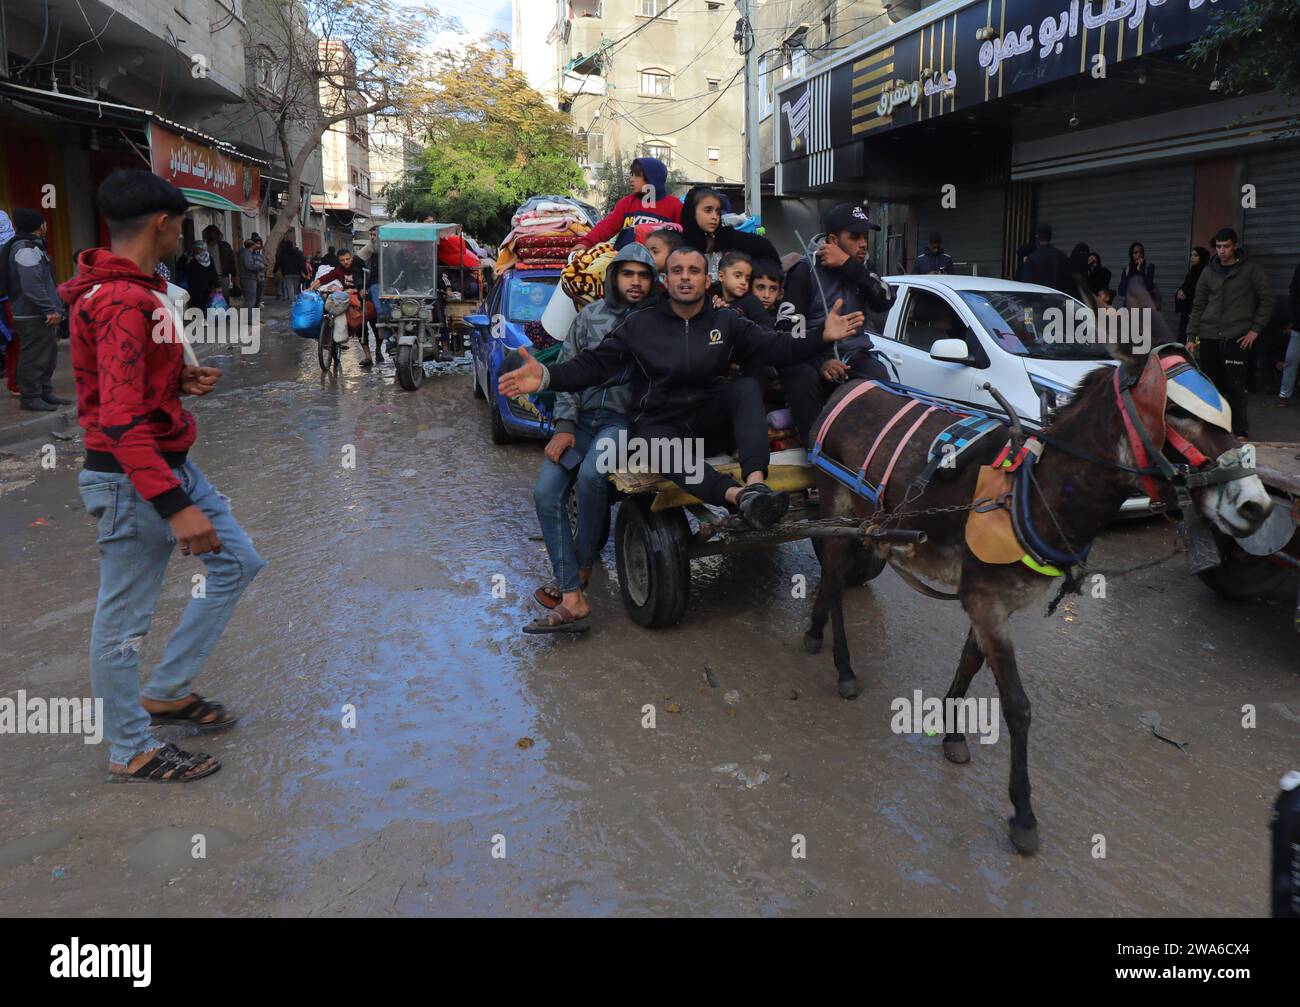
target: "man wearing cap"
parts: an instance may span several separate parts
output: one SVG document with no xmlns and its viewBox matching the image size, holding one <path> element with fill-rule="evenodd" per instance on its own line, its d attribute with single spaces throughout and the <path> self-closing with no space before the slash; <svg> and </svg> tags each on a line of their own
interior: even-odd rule
<svg viewBox="0 0 1300 1007">
<path fill-rule="evenodd" d="M 807 336 L 817 342 L 821 341 L 828 307 L 842 298 L 844 314 L 869 311 L 887 311 L 895 299 L 888 285 L 881 280 L 867 254 L 867 233 L 880 227 L 871 223 L 861 206 L 844 203 L 834 206 L 823 219 L 827 237 L 814 256 L 804 256 L 788 270 L 780 314 L 802 320 Z M 781 379 L 795 423 L 804 444 L 809 445 L 812 426 L 837 384 L 849 378 L 887 378 L 884 367 L 871 356 L 872 340 L 864 324 L 851 336 L 811 361 L 793 364 L 781 370 Z"/>
<path fill-rule="evenodd" d="M 954 265 L 951 256 L 946 253 L 943 248 L 941 232 L 936 231 L 930 232 L 927 249 L 914 260 L 913 274 L 954 274 Z"/>
<path fill-rule="evenodd" d="M 37 209 L 19 208 L 14 211 L 15 236 L 5 249 L 8 284 L 12 299 L 11 309 L 20 342 L 20 353 L 17 371 L 21 409 L 37 411 L 53 411 L 71 401 L 54 395 L 52 380 L 57 361 L 57 334 L 63 311 L 46 246 L 47 222 Z"/>
</svg>

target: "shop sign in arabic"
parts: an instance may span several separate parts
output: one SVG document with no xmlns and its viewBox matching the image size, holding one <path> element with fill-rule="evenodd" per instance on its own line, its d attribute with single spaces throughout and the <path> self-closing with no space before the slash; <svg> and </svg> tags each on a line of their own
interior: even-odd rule
<svg viewBox="0 0 1300 1007">
<path fill-rule="evenodd" d="M 152 167 L 154 172 L 184 191 L 192 202 L 253 212 L 257 211 L 260 192 L 260 167 L 234 158 L 151 122 L 149 128 Z"/>
</svg>

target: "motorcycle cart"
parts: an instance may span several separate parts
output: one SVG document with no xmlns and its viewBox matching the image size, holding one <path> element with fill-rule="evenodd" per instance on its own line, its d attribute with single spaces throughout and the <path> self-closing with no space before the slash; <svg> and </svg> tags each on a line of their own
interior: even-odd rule
<svg viewBox="0 0 1300 1007">
<path fill-rule="evenodd" d="M 460 225 L 435 223 L 384 223 L 378 228 L 378 298 L 376 327 L 394 361 L 398 383 L 404 390 L 414 390 L 422 384 L 424 377 L 423 363 L 427 360 L 451 361 L 452 349 L 439 293 L 437 249 L 439 237 L 460 233 Z"/>
</svg>

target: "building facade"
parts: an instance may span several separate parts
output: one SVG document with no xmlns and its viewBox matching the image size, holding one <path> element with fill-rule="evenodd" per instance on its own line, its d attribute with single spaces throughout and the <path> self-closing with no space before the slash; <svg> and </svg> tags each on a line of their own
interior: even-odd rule
<svg viewBox="0 0 1300 1007">
<path fill-rule="evenodd" d="M 1054 244 L 1068 252 L 1080 241 L 1097 251 L 1117 282 L 1131 242 L 1141 241 L 1152 264 L 1168 321 L 1192 246 L 1208 246 L 1219 227 L 1235 226 L 1247 251 L 1265 265 L 1276 292 L 1283 295 L 1300 254 L 1300 144 L 1286 125 L 1298 110 L 1276 94 L 1241 97 L 1223 96 L 1212 66 L 1193 67 L 1182 56 L 1215 16 L 1240 6 L 1240 0 L 1168 0 L 1162 3 L 1097 3 L 1086 0 L 1008 0 L 1002 5 L 966 0 L 941 0 L 816 63 L 774 87 L 772 198 L 764 207 L 770 230 L 812 229 L 817 210 L 836 200 L 870 200 L 870 214 L 887 222 L 877 257 L 889 272 L 907 271 L 932 230 L 938 232 L 962 271 L 1009 276 L 1040 221 L 1054 227 Z"/>
<path fill-rule="evenodd" d="M 743 60 L 732 39 L 737 14 L 733 4 L 703 0 L 608 0 L 588 3 L 541 0 L 514 0 L 514 60 L 534 88 L 572 117 L 579 158 L 591 183 L 596 168 L 619 153 L 657 157 L 692 181 L 741 183 L 744 159 L 744 95 Z"/>
<path fill-rule="evenodd" d="M 322 193 L 312 196 L 312 209 L 326 215 L 326 245 L 337 248 L 358 247 L 366 242 L 372 216 L 371 195 L 369 116 L 363 113 L 330 124 L 321 140 Z M 335 86 L 327 80 L 321 80 L 319 102 L 327 115 L 333 115 L 350 108 L 363 108 L 365 103 L 355 89 Z M 340 43 L 322 41 L 319 46 L 322 65 L 352 67 L 352 55 Z"/>
</svg>

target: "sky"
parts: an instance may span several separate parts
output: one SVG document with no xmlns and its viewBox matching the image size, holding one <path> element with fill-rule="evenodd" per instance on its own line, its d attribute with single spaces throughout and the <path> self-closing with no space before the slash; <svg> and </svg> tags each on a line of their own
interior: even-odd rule
<svg viewBox="0 0 1300 1007">
<path fill-rule="evenodd" d="M 423 0 L 445 15 L 459 19 L 467 36 L 476 38 L 494 30 L 502 31 L 509 37 L 512 23 L 512 5 L 510 0 Z M 457 33 L 445 32 L 436 37 L 434 49 L 455 43 L 458 38 Z"/>
</svg>

